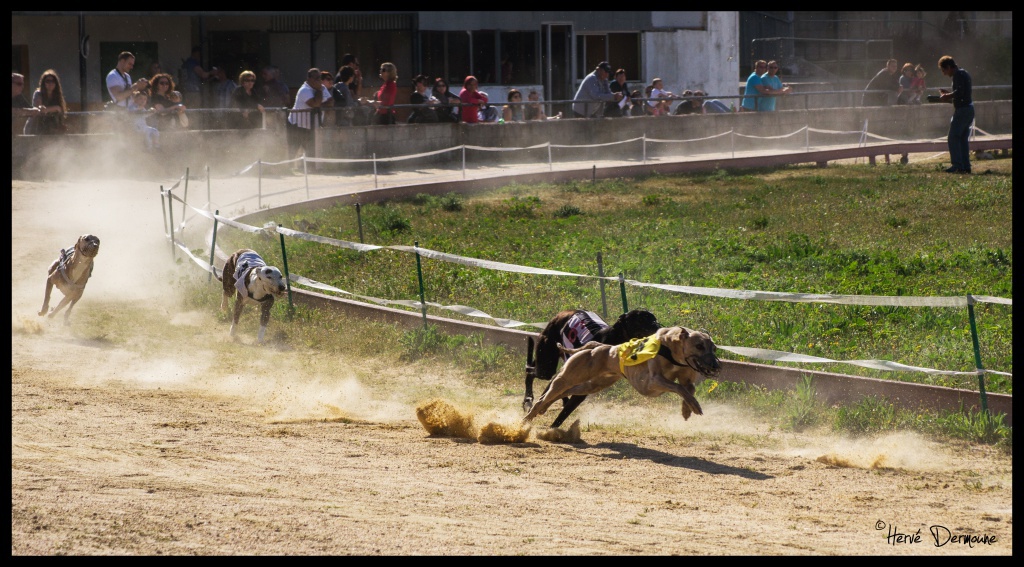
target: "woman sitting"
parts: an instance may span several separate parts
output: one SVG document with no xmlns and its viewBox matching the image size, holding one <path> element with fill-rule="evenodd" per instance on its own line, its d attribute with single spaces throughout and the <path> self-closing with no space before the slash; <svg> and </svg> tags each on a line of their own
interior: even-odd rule
<svg viewBox="0 0 1024 567">
<path fill-rule="evenodd" d="M 458 94 L 462 104 L 461 108 L 462 122 L 467 123 L 476 123 L 480 122 L 479 113 L 487 105 L 488 99 L 485 93 L 478 91 L 478 82 L 475 76 L 470 75 L 465 78 L 463 90 Z"/>
<path fill-rule="evenodd" d="M 153 94 L 149 97 L 149 105 L 155 112 L 147 119 L 147 123 L 161 131 L 165 131 L 180 128 L 187 128 L 188 122 L 185 113 L 186 108 L 181 102 L 180 96 L 175 97 L 175 82 L 169 73 L 159 73 L 150 79 L 150 86 Z"/>
<path fill-rule="evenodd" d="M 438 123 L 438 115 L 435 110 L 434 105 L 438 105 L 438 101 L 435 97 L 426 95 L 428 78 L 423 73 L 414 77 L 412 81 L 414 90 L 410 96 L 410 104 L 417 105 L 423 105 L 413 109 L 408 119 L 408 123 Z"/>
<path fill-rule="evenodd" d="M 522 97 L 521 92 L 513 88 L 508 91 L 507 99 L 510 104 L 504 105 L 502 117 L 505 123 L 512 122 L 525 122 L 524 106 L 518 103 L 522 103 Z"/>
<path fill-rule="evenodd" d="M 459 105 L 461 101 L 458 96 L 450 91 L 446 82 L 441 78 L 437 78 L 434 82 L 432 90 L 432 96 L 437 100 L 439 105 L 436 109 L 438 117 L 441 122 L 459 122 L 460 109 Z"/>
</svg>

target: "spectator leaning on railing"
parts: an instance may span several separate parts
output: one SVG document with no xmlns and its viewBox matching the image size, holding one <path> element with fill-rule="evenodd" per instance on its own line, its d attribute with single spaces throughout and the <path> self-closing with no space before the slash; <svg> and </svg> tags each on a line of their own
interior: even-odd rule
<svg viewBox="0 0 1024 567">
<path fill-rule="evenodd" d="M 760 109 L 759 96 L 766 94 L 768 89 L 763 83 L 761 76 L 767 72 L 767 62 L 764 60 L 756 60 L 754 70 L 748 77 L 743 94 L 745 95 L 741 102 L 740 107 L 740 112 L 750 112 L 757 111 Z"/>
<path fill-rule="evenodd" d="M 470 75 L 465 78 L 463 88 L 458 95 L 462 103 L 461 110 L 462 122 L 467 123 L 479 123 L 479 111 L 484 108 L 488 101 L 486 94 L 478 91 L 478 81 L 475 76 Z"/>
<path fill-rule="evenodd" d="M 877 73 L 866 86 L 865 91 L 887 91 L 885 92 L 865 92 L 861 103 L 865 106 L 887 106 L 895 102 L 898 93 L 900 89 L 899 80 L 897 73 L 898 61 L 893 58 L 887 60 L 886 66 Z"/>
<path fill-rule="evenodd" d="M 594 71 L 587 75 L 582 82 L 573 99 L 572 109 L 575 117 L 580 118 L 587 118 L 595 116 L 603 116 L 603 111 L 607 102 L 619 102 L 625 93 L 619 92 L 614 93 L 610 90 L 609 77 L 612 72 L 612 66 L 606 61 L 602 61 L 597 66 Z"/>
<path fill-rule="evenodd" d="M 791 88 L 783 83 L 777 74 L 780 68 L 779 64 L 774 60 L 768 62 L 767 71 L 761 78 L 762 84 L 765 88 L 765 94 L 769 96 L 762 97 L 759 101 L 759 110 L 771 112 L 776 110 L 776 96 L 785 95 L 791 93 Z"/>
<path fill-rule="evenodd" d="M 25 77 L 21 74 L 12 72 L 12 136 L 23 133 L 23 119 L 35 116 L 39 116 L 41 113 L 40 109 L 32 106 L 23 94 Z"/>
</svg>

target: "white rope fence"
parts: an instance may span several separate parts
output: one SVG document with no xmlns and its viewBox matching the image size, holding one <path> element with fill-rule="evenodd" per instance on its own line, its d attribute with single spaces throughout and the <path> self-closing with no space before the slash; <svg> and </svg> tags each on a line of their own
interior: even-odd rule
<svg viewBox="0 0 1024 567">
<path fill-rule="evenodd" d="M 471 145 L 462 145 L 426 152 L 389 157 L 351 158 L 325 158 L 301 156 L 296 158 L 274 162 L 254 161 L 229 175 L 239 176 L 264 166 L 280 166 L 302 162 L 307 198 L 309 193 L 307 163 L 330 164 L 373 164 L 374 188 L 379 186 L 377 163 L 393 163 L 430 157 L 453 152 L 462 152 L 461 176 L 466 179 L 466 151 L 501 152 L 518 152 L 534 150 L 547 150 L 547 169 L 553 172 L 554 162 L 551 149 L 575 149 L 596 148 L 642 142 L 641 161 L 647 163 L 647 144 L 687 144 L 707 141 L 729 136 L 731 156 L 736 157 L 735 138 L 773 140 L 792 138 L 800 133 L 804 134 L 804 152 L 811 152 L 810 133 L 832 136 L 858 136 L 858 147 L 866 146 L 869 138 L 876 141 L 887 142 L 907 141 L 874 134 L 868 131 L 869 121 L 865 120 L 861 130 L 842 131 L 812 128 L 808 125 L 789 133 L 771 136 L 759 136 L 740 133 L 732 129 L 709 136 L 685 139 L 665 139 L 649 138 L 645 136 L 604 143 L 568 145 L 547 142 L 529 146 L 513 147 L 491 147 Z M 261 186 L 257 194 L 258 206 L 262 207 L 262 198 L 287 194 L 304 188 L 300 187 L 264 194 Z M 972 125 L 971 139 L 975 139 L 975 131 L 988 136 L 992 136 Z M 254 197 L 247 197 L 224 206 L 237 205 Z M 945 137 L 926 140 L 932 142 L 944 141 Z M 336 189 L 339 185 L 335 183 L 331 186 Z"/>
</svg>

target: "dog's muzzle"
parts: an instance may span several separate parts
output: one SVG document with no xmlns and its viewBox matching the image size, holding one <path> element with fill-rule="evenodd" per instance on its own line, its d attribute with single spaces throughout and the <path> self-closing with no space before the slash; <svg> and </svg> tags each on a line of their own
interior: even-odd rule
<svg viewBox="0 0 1024 567">
<path fill-rule="evenodd" d="M 86 239 L 80 249 L 83 256 L 91 258 L 95 257 L 98 253 L 100 243 L 99 242 L 98 238 L 94 238 L 90 239 Z"/>
<path fill-rule="evenodd" d="M 692 356 L 687 359 L 687 363 L 705 377 L 712 378 L 717 377 L 721 371 L 721 366 L 719 360 L 713 355 L 707 356 Z"/>
</svg>

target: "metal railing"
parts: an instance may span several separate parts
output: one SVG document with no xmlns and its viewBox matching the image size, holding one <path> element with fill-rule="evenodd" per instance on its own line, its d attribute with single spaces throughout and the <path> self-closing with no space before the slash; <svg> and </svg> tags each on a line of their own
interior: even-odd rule
<svg viewBox="0 0 1024 567">
<path fill-rule="evenodd" d="M 778 110 L 812 110 L 830 108 L 863 107 L 864 94 L 888 94 L 892 91 L 851 89 L 847 90 L 821 90 L 801 92 L 797 91 L 776 97 Z M 123 110 L 68 111 L 69 133 L 108 133 L 132 127 L 130 120 L 146 113 Z M 234 116 L 242 113 L 243 109 L 223 108 L 188 108 L 183 112 L 189 117 L 190 125 L 188 130 L 241 129 L 231 124 Z M 739 111 L 743 98 L 766 98 L 771 95 L 749 95 L 731 95 L 677 96 L 661 98 L 631 98 L 632 104 L 644 104 L 649 101 L 669 101 L 674 105 L 679 102 L 688 100 L 701 102 L 718 100 L 727 106 L 733 106 Z M 973 87 L 973 99 L 977 101 L 1012 100 L 1012 85 L 984 85 Z M 328 128 L 338 127 L 322 115 L 340 111 L 342 108 L 305 109 L 299 110 L 283 107 L 265 108 L 262 125 L 265 130 L 268 126 L 267 114 L 316 113 L 322 116 L 317 125 Z M 551 116 L 555 107 L 571 109 L 573 99 L 549 101 L 539 101 L 547 116 Z M 441 105 L 419 104 L 396 104 L 386 108 L 397 110 L 428 109 L 445 108 Z M 493 102 L 486 105 L 500 109 L 504 106 L 525 106 L 537 103 L 531 101 L 521 102 Z M 938 94 L 938 87 L 928 87 L 927 91 Z M 461 103 L 451 103 L 451 107 L 466 106 Z M 567 112 L 563 117 L 572 119 L 572 112 Z M 595 117 L 604 115 L 600 110 Z M 712 111 L 701 111 L 708 115 Z"/>
</svg>

